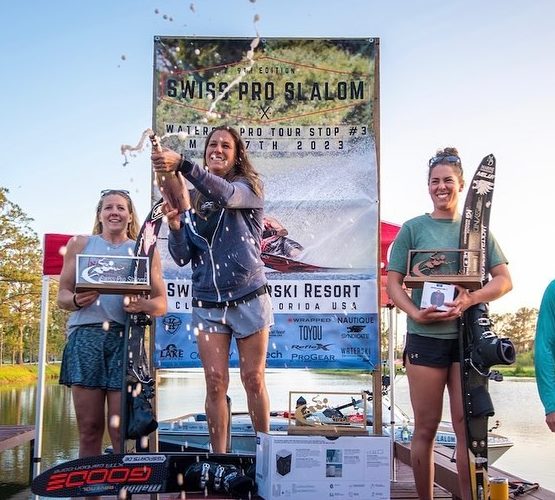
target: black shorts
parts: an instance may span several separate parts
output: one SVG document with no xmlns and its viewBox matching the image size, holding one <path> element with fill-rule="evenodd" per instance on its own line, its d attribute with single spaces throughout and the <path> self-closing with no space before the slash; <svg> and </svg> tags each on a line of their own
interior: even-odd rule
<svg viewBox="0 0 555 500">
<path fill-rule="evenodd" d="M 459 339 L 441 339 L 413 334 L 408 334 L 405 348 L 403 354 L 403 365 L 405 366 L 408 357 L 411 364 L 425 366 L 440 368 L 449 367 L 452 363 L 460 361 L 459 356 Z"/>
</svg>

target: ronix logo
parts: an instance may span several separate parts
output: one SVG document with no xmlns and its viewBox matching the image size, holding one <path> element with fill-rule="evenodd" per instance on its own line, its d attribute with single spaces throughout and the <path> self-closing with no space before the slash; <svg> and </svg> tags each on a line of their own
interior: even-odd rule
<svg viewBox="0 0 555 500">
<path fill-rule="evenodd" d="M 184 354 L 182 349 L 176 348 L 178 347 L 174 344 L 168 344 L 164 350 L 163 348 L 160 352 L 160 358 L 163 359 L 182 359 Z"/>
<path fill-rule="evenodd" d="M 174 334 L 182 324 L 182 320 L 178 317 L 174 315 L 168 315 L 163 318 L 164 331 L 165 331 L 170 334 Z"/>
<path fill-rule="evenodd" d="M 293 345 L 292 344 L 291 349 L 296 350 L 306 351 L 307 350 L 315 350 L 330 351 L 329 346 L 332 346 L 333 344 L 329 344 L 315 343 L 316 344 L 298 345 Z"/>
</svg>

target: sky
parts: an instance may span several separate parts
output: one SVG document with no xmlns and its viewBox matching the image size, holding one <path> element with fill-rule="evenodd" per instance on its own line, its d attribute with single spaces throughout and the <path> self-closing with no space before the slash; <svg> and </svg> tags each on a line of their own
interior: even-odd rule
<svg viewBox="0 0 555 500">
<path fill-rule="evenodd" d="M 551 0 L 450 0 L 350 0 L 344 3 L 330 0 L 49 0 L 2 1 L 0 10 L 1 112 L 2 119 L 0 185 L 9 189 L 8 197 L 33 219 L 31 226 L 42 240 L 44 233 L 90 233 L 100 190 L 107 188 L 129 189 L 142 218 L 150 204 L 150 165 L 148 154 L 138 155 L 125 167 L 119 150 L 122 144 L 135 145 L 152 120 L 153 40 L 155 35 L 219 37 L 378 37 L 380 41 L 380 218 L 397 224 L 432 209 L 426 183 L 427 161 L 439 147 L 456 146 L 460 153 L 468 182 L 483 156 L 493 152 L 497 159 L 497 175 L 490 224 L 508 259 L 514 287 L 512 292 L 492 304 L 493 313 L 515 312 L 519 307 L 539 307 L 544 288 L 555 276 L 553 223 L 552 218 L 555 124 L 555 63 L 552 52 L 555 45 L 555 3 Z"/>
</svg>

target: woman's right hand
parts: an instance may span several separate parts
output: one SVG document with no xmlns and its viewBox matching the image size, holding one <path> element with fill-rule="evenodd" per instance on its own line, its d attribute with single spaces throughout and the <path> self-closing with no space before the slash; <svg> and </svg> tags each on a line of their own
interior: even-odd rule
<svg viewBox="0 0 555 500">
<path fill-rule="evenodd" d="M 168 225 L 171 230 L 179 230 L 181 227 L 181 218 L 177 209 L 173 209 L 167 202 L 164 202 L 162 206 L 162 211 L 164 214 L 167 221 Z"/>
<path fill-rule="evenodd" d="M 441 311 L 437 310 L 437 306 L 431 306 L 424 309 L 418 309 L 416 313 L 411 316 L 414 321 L 420 324 L 427 324 L 444 321 L 451 321 L 460 318 L 461 314 L 457 307 L 453 307 L 446 311 Z"/>
<path fill-rule="evenodd" d="M 72 301 L 74 305 L 78 306 L 81 308 L 87 307 L 91 305 L 97 301 L 99 296 L 99 293 L 93 290 L 88 291 L 80 292 L 74 294 L 72 297 Z"/>
<path fill-rule="evenodd" d="M 180 154 L 170 149 L 165 148 L 161 151 L 158 151 L 155 149 L 152 150 L 151 157 L 151 161 L 152 167 L 155 172 L 160 173 L 176 171 L 181 163 L 182 158 Z"/>
</svg>

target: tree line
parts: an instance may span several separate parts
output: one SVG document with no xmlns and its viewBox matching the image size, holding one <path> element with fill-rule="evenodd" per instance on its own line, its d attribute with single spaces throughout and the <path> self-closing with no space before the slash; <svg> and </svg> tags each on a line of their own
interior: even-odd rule
<svg viewBox="0 0 555 500">
<path fill-rule="evenodd" d="M 43 251 L 41 243 L 36 233 L 31 228 L 32 219 L 27 216 L 18 205 L 8 199 L 8 188 L 0 187 L 0 364 L 22 364 L 28 362 L 32 363 L 38 361 L 39 336 L 41 309 Z M 495 332 L 502 337 L 508 337 L 513 341 L 518 354 L 532 353 L 538 309 L 522 307 L 514 313 L 491 314 Z M 65 329 L 68 313 L 58 308 L 56 302 L 58 283 L 54 280 L 49 280 L 49 313 L 47 330 L 48 336 L 46 355 L 48 361 L 60 360 L 65 338 Z M 387 323 L 382 321 L 382 333 L 386 334 Z"/>
<path fill-rule="evenodd" d="M 38 358 L 42 286 L 42 246 L 37 234 L 31 228 L 32 219 L 25 214 L 20 207 L 8 198 L 9 192 L 8 188 L 0 187 L 0 364 L 22 364 L 26 362 L 36 362 Z M 65 337 L 65 324 L 67 320 L 67 314 L 56 306 L 57 282 L 50 280 L 47 360 L 55 360 L 60 358 Z"/>
</svg>

